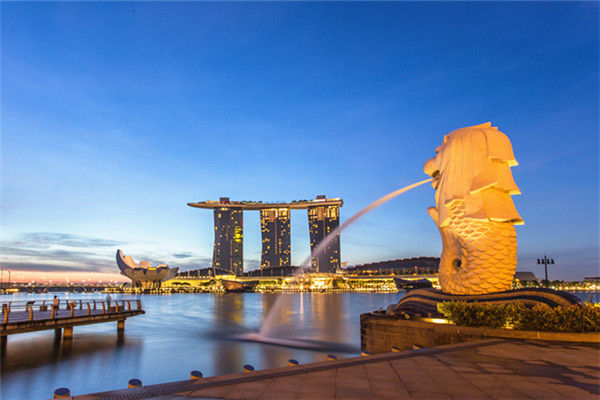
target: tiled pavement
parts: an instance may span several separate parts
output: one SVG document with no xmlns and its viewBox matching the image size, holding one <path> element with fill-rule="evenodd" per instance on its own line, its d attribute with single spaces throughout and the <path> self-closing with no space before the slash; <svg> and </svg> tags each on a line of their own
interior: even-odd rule
<svg viewBox="0 0 600 400">
<path fill-rule="evenodd" d="M 539 342 L 492 339 L 483 341 L 442 346 L 436 348 L 385 354 L 291 367 L 222 376 L 170 384 L 149 386 L 145 388 L 74 397 L 81 400 L 144 398 L 159 400 L 178 400 L 196 398 L 244 399 L 506 399 L 600 399 L 600 354 L 598 346 L 573 344 L 552 344 Z"/>
</svg>

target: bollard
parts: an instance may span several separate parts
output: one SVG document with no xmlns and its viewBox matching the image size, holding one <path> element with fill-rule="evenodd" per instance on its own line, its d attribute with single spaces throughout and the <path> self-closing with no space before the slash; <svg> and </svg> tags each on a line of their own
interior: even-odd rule
<svg viewBox="0 0 600 400">
<path fill-rule="evenodd" d="M 289 359 L 288 361 L 288 365 L 291 366 L 298 366 L 300 365 L 298 361 L 294 359 Z"/>
<path fill-rule="evenodd" d="M 327 359 L 333 361 L 337 360 L 337 356 L 333 354 L 328 354 L 327 357 Z"/>
<path fill-rule="evenodd" d="M 61 398 L 65 398 L 70 396 L 70 391 L 69 389 L 65 387 L 62 387 L 55 390 L 53 396 L 54 399 Z"/>
<path fill-rule="evenodd" d="M 246 372 L 250 372 L 255 371 L 254 367 L 251 365 L 247 364 L 243 366 L 243 371 Z"/>
<path fill-rule="evenodd" d="M 399 352 L 402 350 L 396 346 L 392 346 L 391 349 L 392 352 Z"/>
<path fill-rule="evenodd" d="M 371 353 L 365 350 L 362 350 L 361 352 L 361 356 L 370 356 L 371 354 Z"/>
<path fill-rule="evenodd" d="M 197 370 L 192 370 L 190 374 L 190 379 L 194 380 L 197 379 L 203 378 L 203 373 Z"/>
<path fill-rule="evenodd" d="M 142 386 L 142 381 L 136 378 L 135 378 L 128 380 L 128 388 L 137 388 Z"/>
</svg>

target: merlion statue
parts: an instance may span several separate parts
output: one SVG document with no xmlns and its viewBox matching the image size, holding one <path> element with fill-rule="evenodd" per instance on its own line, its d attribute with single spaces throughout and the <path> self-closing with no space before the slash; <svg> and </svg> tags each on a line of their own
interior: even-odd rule
<svg viewBox="0 0 600 400">
<path fill-rule="evenodd" d="M 424 172 L 434 178 L 432 184 L 436 192 L 435 197 L 436 207 L 429 207 L 428 212 L 438 227 L 442 236 L 443 248 L 439 268 L 439 281 L 443 292 L 451 294 L 484 294 L 510 290 L 517 263 L 517 242 L 514 224 L 524 224 L 512 201 L 512 195 L 521 194 L 513 179 L 510 168 L 517 165 L 510 141 L 507 136 L 489 123 L 462 128 L 445 135 L 442 145 L 436 149 L 436 156 L 425 163 Z"/>
</svg>

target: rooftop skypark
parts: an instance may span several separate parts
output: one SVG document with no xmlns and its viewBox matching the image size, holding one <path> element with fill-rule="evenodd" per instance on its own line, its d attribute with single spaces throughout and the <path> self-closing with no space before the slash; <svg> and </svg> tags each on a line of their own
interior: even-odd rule
<svg viewBox="0 0 600 400">
<path fill-rule="evenodd" d="M 242 201 L 232 201 L 227 197 L 222 197 L 218 200 L 210 200 L 198 202 L 192 202 L 188 203 L 188 206 L 207 209 L 215 209 L 220 207 L 237 208 L 252 210 L 257 210 L 273 208 L 307 209 L 314 206 L 322 206 L 329 205 L 341 207 L 343 203 L 342 199 L 338 198 L 332 198 L 328 199 L 322 195 L 318 195 L 315 199 L 309 200 L 294 200 L 290 202 L 282 202 Z"/>
</svg>

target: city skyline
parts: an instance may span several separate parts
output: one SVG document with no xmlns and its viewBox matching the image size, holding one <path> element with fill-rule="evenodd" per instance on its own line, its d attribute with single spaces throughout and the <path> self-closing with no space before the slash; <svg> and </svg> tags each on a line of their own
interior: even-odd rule
<svg viewBox="0 0 600 400">
<path fill-rule="evenodd" d="M 573 279 L 599 275 L 598 194 L 598 4 L 561 3 L 422 4 L 418 3 L 332 4 L 91 3 L 2 3 L 2 240 L 1 269 L 11 269 L 11 279 L 37 280 L 126 279 L 118 275 L 113 254 L 118 247 L 133 257 L 184 269 L 211 266 L 214 236 L 213 217 L 186 206 L 187 200 L 224 197 L 269 201 L 312 197 L 320 193 L 345 199 L 339 222 L 345 221 L 370 202 L 399 188 L 426 178 L 422 168 L 447 132 L 489 121 L 509 136 L 519 165 L 511 170 L 523 194 L 513 200 L 526 225 L 517 227 L 519 269 L 543 276 L 543 267 L 535 263 L 546 253 L 556 260 L 550 278 Z M 415 256 L 440 256 L 442 246 L 438 231 L 425 210 L 434 203 L 434 190 L 427 185 L 410 191 L 367 215 L 341 235 L 341 261 L 352 265 Z M 262 243 L 259 212 L 244 217 L 243 262 L 246 270 L 260 268 Z M 311 253 L 305 212 L 290 210 L 291 264 L 298 265 Z"/>
<path fill-rule="evenodd" d="M 243 263 L 242 251 L 243 247 L 243 212 L 249 210 L 258 210 L 260 214 L 260 223 L 262 250 L 260 261 L 260 269 L 275 267 L 291 267 L 291 253 L 290 211 L 307 209 L 308 229 L 310 240 L 310 250 L 313 254 L 317 246 L 335 229 L 339 226 L 339 207 L 343 206 L 343 200 L 338 197 L 328 198 L 324 195 L 317 195 L 315 199 L 307 200 L 293 200 L 289 202 L 238 201 L 232 200 L 228 197 L 220 197 L 219 201 L 211 200 L 187 203 L 192 207 L 213 210 L 215 235 L 212 266 L 220 269 L 234 271 L 236 275 L 240 275 L 243 271 L 239 266 Z M 310 264 L 317 272 L 334 272 L 340 269 L 340 243 L 339 234 L 331 243 L 311 258 Z M 304 267 L 309 267 L 308 261 L 304 261 L 300 264 Z"/>
</svg>

